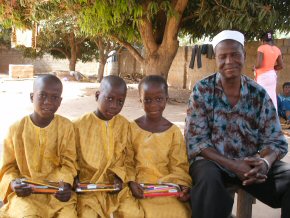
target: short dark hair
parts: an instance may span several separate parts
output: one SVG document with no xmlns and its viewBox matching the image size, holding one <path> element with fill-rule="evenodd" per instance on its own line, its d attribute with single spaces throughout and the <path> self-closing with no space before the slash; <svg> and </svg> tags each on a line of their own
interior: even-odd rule
<svg viewBox="0 0 290 218">
<path fill-rule="evenodd" d="M 268 31 L 263 33 L 261 37 L 262 40 L 266 42 L 270 42 L 274 40 L 273 33 L 273 31 L 271 30 Z"/>
<path fill-rule="evenodd" d="M 287 82 L 283 83 L 282 89 L 283 87 L 283 90 L 285 86 L 290 86 L 290 82 Z"/>
<path fill-rule="evenodd" d="M 126 83 L 121 77 L 114 75 L 109 75 L 105 77 L 104 77 L 101 82 L 100 86 L 100 90 L 106 90 L 107 87 L 119 88 L 120 87 L 124 88 L 124 91 L 127 92 L 127 87 Z"/>
<path fill-rule="evenodd" d="M 139 93 L 140 94 L 144 84 L 153 84 L 162 85 L 166 95 L 168 95 L 168 85 L 164 77 L 157 75 L 151 75 L 144 77 L 139 83 L 138 87 Z"/>
<path fill-rule="evenodd" d="M 43 75 L 39 75 L 34 81 L 33 86 L 33 92 L 36 89 L 39 84 L 39 83 L 43 83 L 56 84 L 60 85 L 61 89 L 62 92 L 63 86 L 61 80 L 56 76 L 52 74 L 41 74 Z"/>
</svg>

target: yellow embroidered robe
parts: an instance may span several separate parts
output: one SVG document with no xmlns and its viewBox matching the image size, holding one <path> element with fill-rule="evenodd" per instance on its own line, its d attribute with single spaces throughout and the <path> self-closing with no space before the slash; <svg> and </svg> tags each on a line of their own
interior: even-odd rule
<svg viewBox="0 0 290 218">
<path fill-rule="evenodd" d="M 58 181 L 62 180 L 72 185 L 74 178 L 77 174 L 76 167 L 76 155 L 75 138 L 73 124 L 67 119 L 56 114 L 55 117 L 47 127 L 43 128 L 34 125 L 29 116 L 24 117 L 23 119 L 11 126 L 7 137 L 4 142 L 2 163 L 0 170 L 0 197 L 5 203 L 1 211 L 8 214 L 11 217 L 37 216 L 42 217 L 52 217 L 58 215 L 58 217 L 76 217 L 76 196 L 74 193 L 68 202 L 61 202 L 52 195 L 44 194 L 33 194 L 27 197 L 19 197 L 10 189 L 10 183 L 13 179 L 25 177 L 34 180 L 41 180 L 45 179 L 53 181 Z"/>
<path fill-rule="evenodd" d="M 75 122 L 76 140 L 79 170 L 79 178 L 80 182 L 101 183 L 113 183 L 114 179 L 114 174 L 124 181 L 126 171 L 124 166 L 125 148 L 127 140 L 128 127 L 129 123 L 122 115 L 117 115 L 108 121 L 100 120 L 93 112 L 85 115 Z M 110 194 L 103 192 L 89 192 L 91 193 L 78 194 L 78 203 L 77 208 L 79 217 L 109 217 L 112 212 L 116 209 L 118 201 L 123 192 L 122 191 L 118 194 Z"/>
<path fill-rule="evenodd" d="M 189 174 L 189 166 L 184 139 L 182 134 L 177 126 L 173 125 L 166 131 L 159 133 L 152 133 L 144 130 L 139 127 L 135 121 L 130 124 L 129 141 L 127 147 L 127 154 L 125 164 L 127 168 L 127 181 L 135 181 L 139 183 L 156 183 L 163 182 L 174 183 L 185 186 L 191 187 L 191 178 Z M 118 217 L 123 217 L 132 218 L 136 217 L 135 213 L 139 210 L 139 214 L 138 217 L 146 217 L 151 218 L 156 217 L 160 218 L 164 217 L 168 218 L 183 217 L 190 217 L 191 215 L 189 204 L 180 201 L 175 197 L 160 197 L 137 200 L 132 197 L 132 194 L 128 190 L 127 197 L 122 202 L 118 212 Z"/>
</svg>

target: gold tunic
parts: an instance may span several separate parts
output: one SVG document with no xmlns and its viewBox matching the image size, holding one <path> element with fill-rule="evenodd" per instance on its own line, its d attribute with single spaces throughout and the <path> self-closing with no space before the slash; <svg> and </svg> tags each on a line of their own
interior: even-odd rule
<svg viewBox="0 0 290 218">
<path fill-rule="evenodd" d="M 76 140 L 78 157 L 79 173 L 79 178 L 80 182 L 101 183 L 113 183 L 114 179 L 114 174 L 124 181 L 126 173 L 124 165 L 125 152 L 125 148 L 127 141 L 128 127 L 129 123 L 123 116 L 117 115 L 108 121 L 100 120 L 93 112 L 85 115 L 75 122 Z M 119 199 L 123 192 L 122 190 L 119 194 L 110 194 L 103 192 L 98 192 L 79 194 L 78 197 L 78 204 L 77 208 L 79 217 L 109 217 L 112 212 L 116 209 Z"/>
<path fill-rule="evenodd" d="M 190 187 L 191 185 L 191 178 L 189 174 L 189 166 L 184 139 L 182 134 L 177 126 L 173 125 L 166 131 L 158 133 L 152 133 L 144 130 L 138 126 L 136 122 L 132 122 L 130 125 L 130 132 L 129 141 L 127 147 L 127 154 L 125 164 L 127 168 L 127 181 L 135 181 L 139 183 L 157 183 L 161 182 L 174 183 Z M 191 214 L 189 205 L 180 201 L 174 197 L 164 197 L 148 198 L 139 200 L 133 199 L 131 193 L 127 193 L 127 198 L 123 200 L 118 212 L 118 217 L 136 217 L 132 211 L 139 209 L 139 213 L 138 217 L 146 217 L 151 218 L 156 217 L 160 218 L 167 217 L 190 217 Z"/>
<path fill-rule="evenodd" d="M 10 216 L 19 218 L 30 215 L 36 215 L 40 217 L 50 217 L 58 215 L 60 217 L 76 217 L 76 197 L 74 193 L 68 202 L 61 202 L 52 195 L 44 194 L 33 194 L 27 197 L 19 197 L 10 189 L 10 182 L 14 179 L 24 177 L 33 180 L 41 180 L 45 179 L 53 181 L 58 181 L 62 180 L 72 185 L 74 178 L 77 174 L 76 167 L 76 156 L 75 137 L 73 125 L 69 120 L 57 114 L 47 127 L 43 128 L 35 126 L 28 115 L 10 127 L 8 135 L 4 142 L 3 151 L 3 157 L 0 172 L 0 198 L 4 200 L 5 204 L 1 210 Z"/>
</svg>

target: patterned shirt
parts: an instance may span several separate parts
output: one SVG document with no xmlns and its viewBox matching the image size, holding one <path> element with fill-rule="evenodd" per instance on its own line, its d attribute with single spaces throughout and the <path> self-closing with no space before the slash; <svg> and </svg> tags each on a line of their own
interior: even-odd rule
<svg viewBox="0 0 290 218">
<path fill-rule="evenodd" d="M 232 107 L 223 91 L 221 83 L 221 77 L 220 73 L 216 73 L 198 82 L 193 89 L 189 102 L 186 120 L 185 135 L 189 158 L 191 162 L 196 158 L 203 149 L 213 147 L 221 154 L 230 159 L 241 159 L 245 157 L 252 156 L 263 150 L 268 148 L 274 150 L 278 155 L 279 160 L 286 155 L 288 147 L 287 142 L 281 130 L 280 122 L 270 97 L 262 87 L 249 78 L 243 75 L 241 77 L 241 83 L 240 98 L 237 104 Z"/>
</svg>

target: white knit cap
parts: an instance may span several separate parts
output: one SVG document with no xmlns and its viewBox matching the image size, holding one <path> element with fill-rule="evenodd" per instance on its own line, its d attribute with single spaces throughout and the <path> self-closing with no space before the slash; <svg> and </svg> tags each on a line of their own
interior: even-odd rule
<svg viewBox="0 0 290 218">
<path fill-rule="evenodd" d="M 214 50 L 216 46 L 216 45 L 222 41 L 226 40 L 228 39 L 233 40 L 238 42 L 244 46 L 244 36 L 241 32 L 237 31 L 229 30 L 224 30 L 216 35 L 213 39 L 211 43 L 212 43 L 213 47 Z"/>
</svg>

